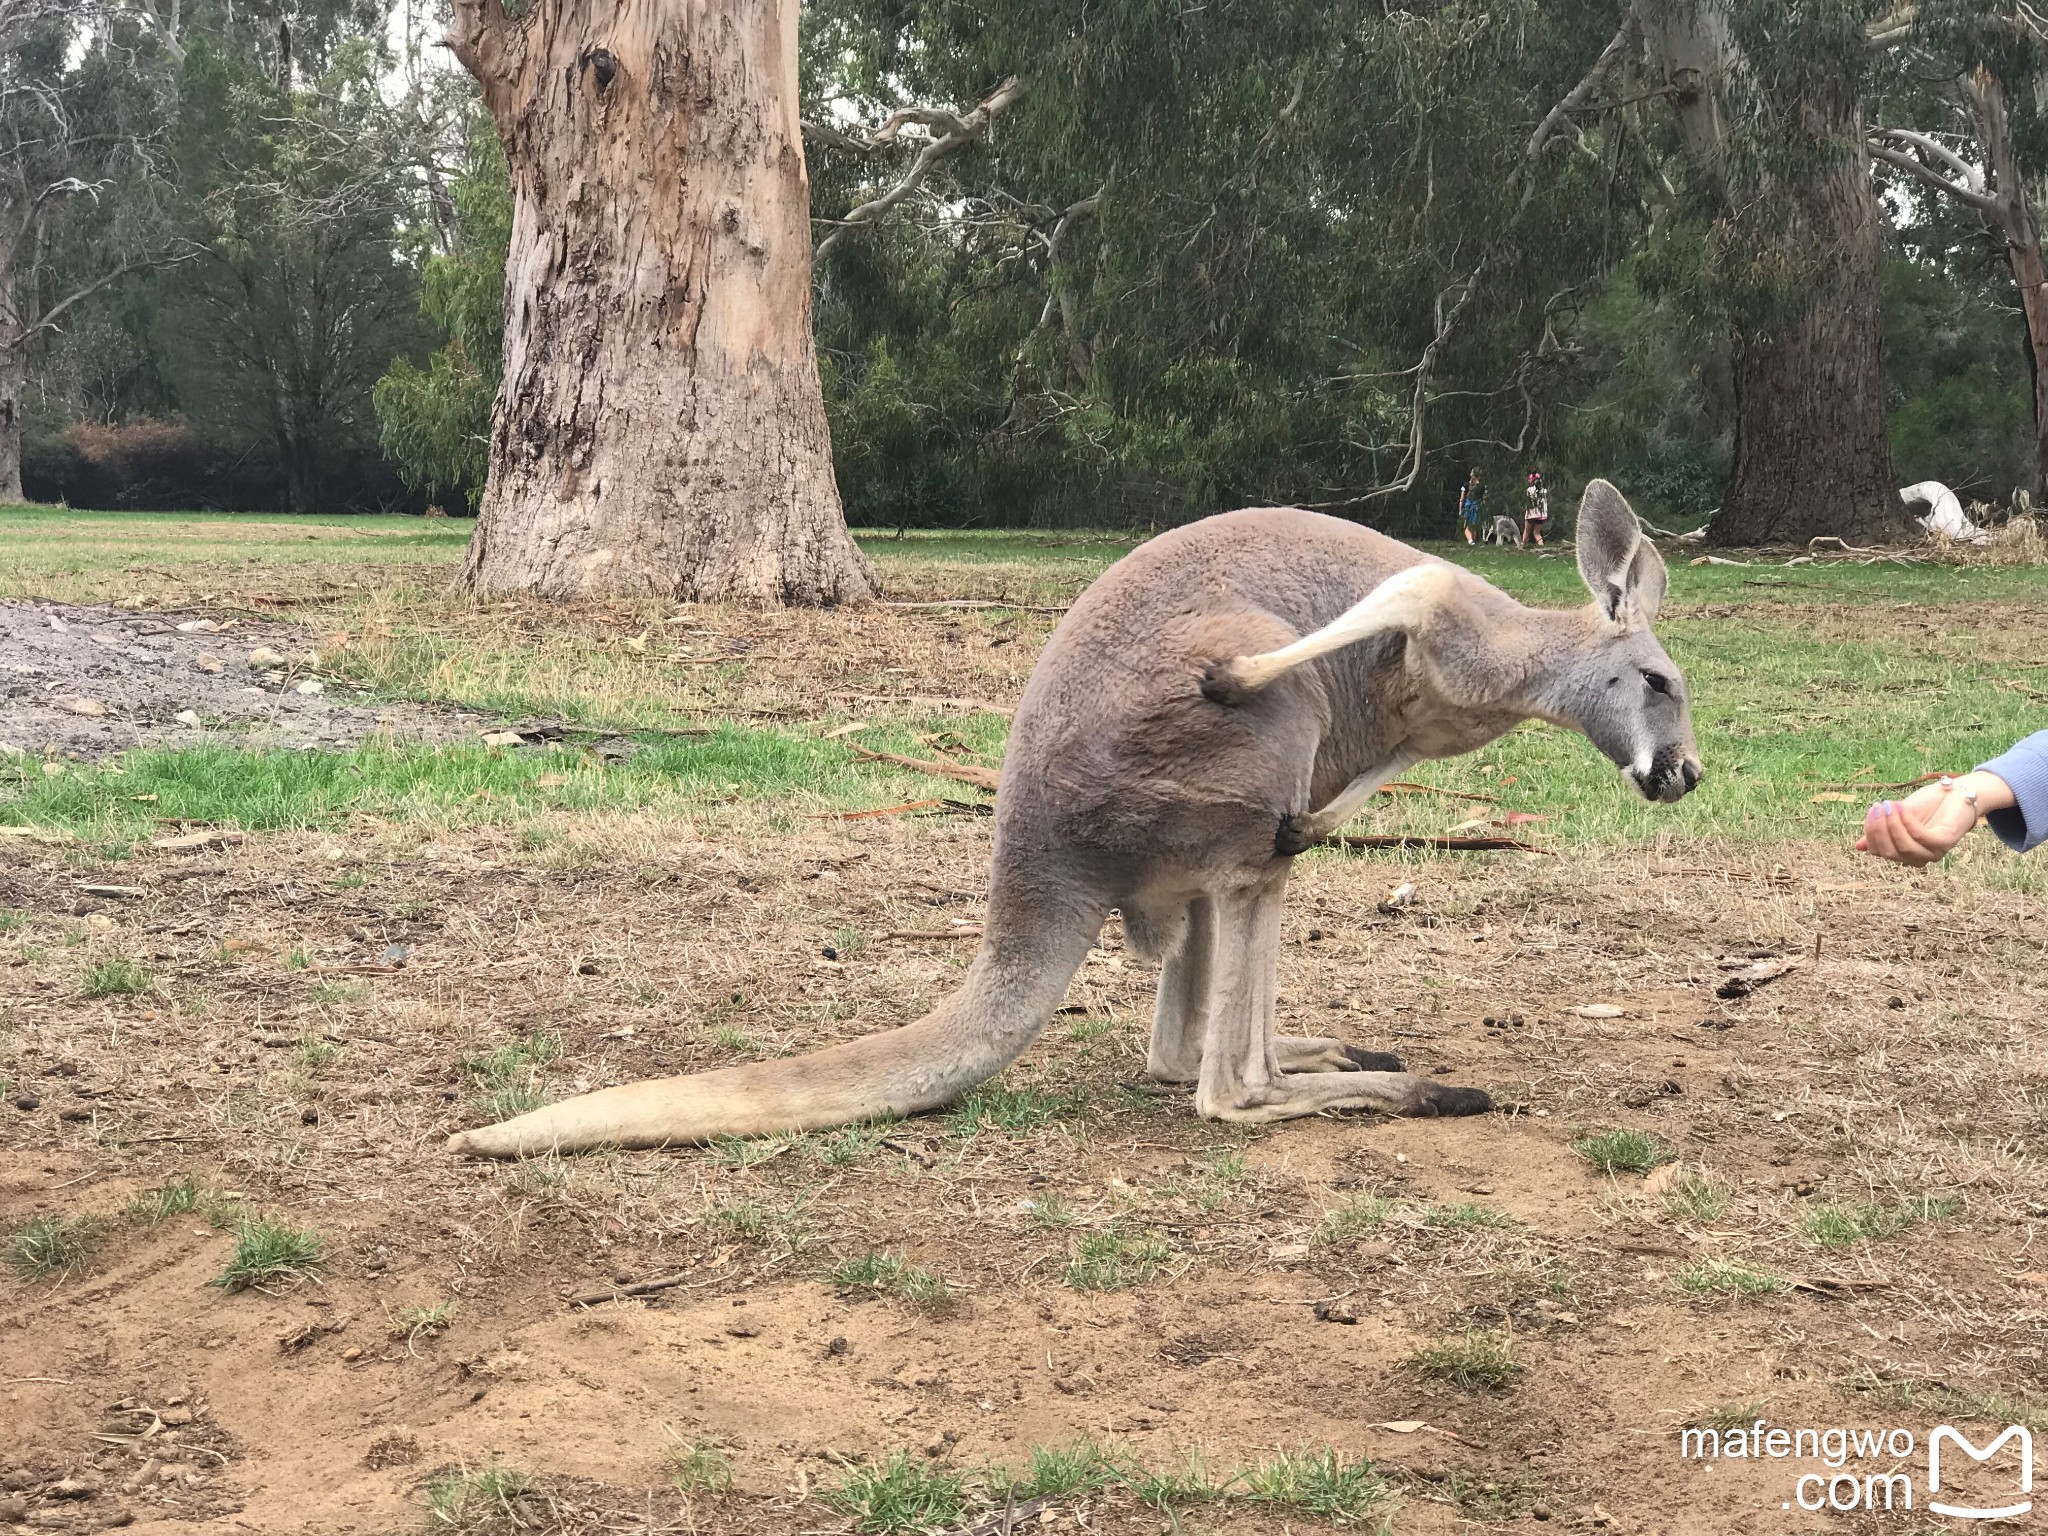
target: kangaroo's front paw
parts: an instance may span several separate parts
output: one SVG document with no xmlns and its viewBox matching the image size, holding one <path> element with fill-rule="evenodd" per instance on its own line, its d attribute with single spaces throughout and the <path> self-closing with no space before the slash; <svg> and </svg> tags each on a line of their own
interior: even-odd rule
<svg viewBox="0 0 2048 1536">
<path fill-rule="evenodd" d="M 1431 1082 L 1421 1097 L 1422 1103 L 1415 1113 L 1425 1116 L 1467 1116 L 1488 1113 L 1494 1108 L 1490 1095 L 1480 1089 Z"/>
<path fill-rule="evenodd" d="M 1248 688 L 1239 673 L 1234 658 L 1209 663 L 1204 669 L 1200 681 L 1200 691 L 1205 699 L 1222 705 L 1233 706 L 1242 703 L 1252 696 L 1252 690 Z"/>
<path fill-rule="evenodd" d="M 1320 841 L 1321 834 L 1313 829 L 1308 817 L 1289 813 L 1280 817 L 1275 835 L 1274 848 L 1276 855 L 1283 857 L 1294 857 Z"/>
<path fill-rule="evenodd" d="M 1340 1047 L 1348 1064 L 1347 1070 L 1400 1073 L 1404 1070 L 1399 1058 L 1394 1053 L 1373 1051 L 1350 1045 L 1344 1045 Z"/>
</svg>

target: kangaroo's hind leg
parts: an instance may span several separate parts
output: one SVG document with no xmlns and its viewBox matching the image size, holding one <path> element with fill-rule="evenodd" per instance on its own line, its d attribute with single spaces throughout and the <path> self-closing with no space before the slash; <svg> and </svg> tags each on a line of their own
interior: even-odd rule
<svg viewBox="0 0 2048 1536">
<path fill-rule="evenodd" d="M 1286 1072 L 1274 1029 L 1281 911 L 1287 875 L 1285 867 L 1249 886 L 1215 895 L 1217 928 L 1206 1037 L 1196 1095 L 1197 1110 L 1204 1118 L 1241 1123 L 1266 1123 L 1335 1108 L 1371 1109 L 1390 1114 L 1429 1115 L 1481 1113 L 1492 1106 L 1486 1093 L 1392 1070 Z"/>
<path fill-rule="evenodd" d="M 1175 943 L 1171 942 L 1163 958 L 1147 1061 L 1147 1074 L 1156 1081 L 1194 1083 L 1200 1072 L 1216 940 L 1216 906 L 1210 896 L 1198 895 L 1188 905 Z"/>
</svg>

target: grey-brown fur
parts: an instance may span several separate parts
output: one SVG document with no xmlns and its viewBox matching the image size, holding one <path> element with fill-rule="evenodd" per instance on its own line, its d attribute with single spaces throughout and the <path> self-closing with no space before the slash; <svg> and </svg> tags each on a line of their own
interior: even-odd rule
<svg viewBox="0 0 2048 1536">
<path fill-rule="evenodd" d="M 1652 798 L 1677 799 L 1699 778 L 1681 679 L 1650 631 L 1665 573 L 1618 492 L 1596 480 L 1580 512 L 1580 565 L 1597 601 L 1581 611 L 1530 610 L 1473 575 L 1349 522 L 1286 508 L 1213 516 L 1142 545 L 1085 591 L 1050 639 L 1020 702 L 1001 781 L 985 937 L 960 992 L 915 1024 L 803 1057 L 601 1091 L 452 1139 L 453 1149 L 483 1156 L 701 1141 L 713 1135 L 809 1128 L 939 1108 L 1020 1055 L 1052 1014 L 1112 908 L 1122 912 L 1132 947 L 1163 964 L 1149 1067 L 1162 1080 L 1195 1082 L 1197 1111 L 1209 1118 L 1259 1122 L 1345 1106 L 1408 1114 L 1471 1113 L 1490 1107 L 1485 1093 L 1403 1073 L 1390 1056 L 1274 1033 L 1280 910 L 1292 853 L 1332 829 L 1377 785 L 1419 760 L 1471 751 L 1530 717 L 1582 730 Z M 1362 636 L 1303 661 L 1291 651 L 1355 633 Z"/>
</svg>

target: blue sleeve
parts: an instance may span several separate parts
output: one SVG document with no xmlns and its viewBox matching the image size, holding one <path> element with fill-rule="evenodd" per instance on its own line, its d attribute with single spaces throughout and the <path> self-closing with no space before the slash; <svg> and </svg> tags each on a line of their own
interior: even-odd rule
<svg viewBox="0 0 2048 1536">
<path fill-rule="evenodd" d="M 1990 813 L 1986 821 L 1996 835 L 2011 848 L 2024 852 L 2048 840 L 2048 730 L 2025 738 L 2002 755 L 1982 765 L 1979 771 L 1995 774 L 2011 788 L 2015 796 L 2015 806 Z"/>
</svg>

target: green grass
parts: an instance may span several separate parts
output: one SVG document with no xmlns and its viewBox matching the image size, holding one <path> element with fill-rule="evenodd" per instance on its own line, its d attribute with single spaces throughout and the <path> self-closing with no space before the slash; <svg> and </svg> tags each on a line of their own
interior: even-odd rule
<svg viewBox="0 0 2048 1536">
<path fill-rule="evenodd" d="M 460 1536 L 483 1536 L 534 1528 L 518 1506 L 521 1500 L 533 1491 L 532 1479 L 524 1472 L 493 1462 L 478 1469 L 448 1468 L 433 1475 L 426 1484 L 425 1493 L 431 1529 L 456 1533 Z"/>
<path fill-rule="evenodd" d="M 1719 1296 L 1741 1300 L 1777 1294 L 1789 1289 L 1790 1281 L 1768 1268 L 1715 1259 L 1700 1262 L 1681 1268 L 1675 1277 L 1680 1288 L 1695 1295 L 1710 1297 Z"/>
<path fill-rule="evenodd" d="M 1005 1501 L 1012 1500 L 1019 1504 L 1040 1497 L 1067 1497 L 1088 1493 L 1129 1479 L 1130 1457 L 1090 1439 L 1084 1438 L 1062 1445 L 1032 1445 L 1025 1468 L 1014 1476 L 996 1468 L 991 1480 L 993 1492 Z"/>
<path fill-rule="evenodd" d="M 126 1213 L 130 1220 L 152 1227 L 179 1215 L 201 1214 L 216 1228 L 231 1222 L 235 1198 L 208 1187 L 196 1174 L 178 1175 L 137 1195 L 131 1200 Z"/>
<path fill-rule="evenodd" d="M 1663 1210 L 1674 1219 L 1705 1222 L 1717 1220 L 1727 1211 L 1730 1201 L 1729 1192 L 1720 1181 L 1703 1171 L 1686 1171 L 1678 1174 L 1662 1198 Z"/>
<path fill-rule="evenodd" d="M 1508 1387 L 1523 1370 L 1515 1355 L 1512 1337 L 1503 1330 L 1472 1328 L 1462 1334 L 1446 1337 L 1415 1352 L 1410 1362 L 1420 1374 L 1463 1388 L 1497 1390 Z"/>
<path fill-rule="evenodd" d="M 277 1218 L 257 1217 L 241 1220 L 234 1229 L 234 1248 L 226 1268 L 215 1283 L 229 1291 L 284 1285 L 309 1278 L 323 1266 L 325 1244 L 320 1234 L 310 1229 L 295 1228 Z"/>
<path fill-rule="evenodd" d="M 1977 761 L 2036 727 L 2047 670 L 2029 649 L 2026 627 L 1999 623 L 1989 604 L 2043 601 L 2048 569 L 1919 565 L 1699 566 L 1675 563 L 1660 634 L 1690 681 L 1707 782 L 1678 806 L 1646 805 L 1585 742 L 1544 726 L 1522 727 L 1478 754 L 1418 771 L 1417 777 L 1551 818 L 1526 834 L 1557 844 L 1699 836 L 1847 838 L 1869 800 L 1815 801 L 1831 784 L 1887 782 Z M 0 512 L 11 557 L 0 590 L 93 602 L 145 593 L 185 601 L 203 592 L 325 584 L 310 621 L 349 629 L 352 642 L 327 667 L 383 696 L 443 700 L 510 715 L 548 715 L 616 729 L 692 727 L 714 721 L 743 673 L 707 692 L 695 680 L 730 669 L 669 666 L 687 631 L 667 630 L 668 605 L 619 602 L 611 626 L 577 612 L 541 625 L 516 604 L 479 611 L 436 590 L 467 541 L 468 521 L 294 519 L 22 509 Z M 98 844 L 141 838 L 153 813 L 260 828 L 340 826 L 357 810 L 411 823 L 523 822 L 551 809 L 649 808 L 697 811 L 731 797 L 777 801 L 793 814 L 930 795 L 933 781 L 858 762 L 805 729 L 725 724 L 700 738 L 658 740 L 628 763 L 601 766 L 572 751 L 365 748 L 355 752 L 238 754 L 228 747 L 129 754 L 126 780 L 91 770 L 0 785 L 0 821 L 67 827 Z M 1013 530 L 862 534 L 895 594 L 1060 604 L 1134 543 L 1120 535 Z M 1552 607 L 1585 601 L 1571 558 L 1422 544 L 1522 597 Z M 1446 808 L 1425 796 L 1403 796 L 1371 808 L 1378 831 L 1442 832 Z M 1005 721 L 984 711 L 945 722 L 991 761 L 1001 755 Z M 932 722 L 883 719 L 860 737 L 866 745 L 915 752 L 914 733 Z"/>
<path fill-rule="evenodd" d="M 1390 1520 L 1396 1500 L 1391 1484 L 1365 1460 L 1348 1460 L 1327 1446 L 1280 1453 L 1244 1470 L 1238 1479 L 1247 1501 L 1279 1505 L 1318 1517 L 1338 1527 L 1358 1524 L 1371 1519 Z"/>
<path fill-rule="evenodd" d="M 1433 1205 L 1424 1210 L 1424 1226 L 1448 1229 L 1507 1229 L 1516 1226 L 1514 1218 L 1505 1211 L 1484 1204 L 1467 1202 L 1453 1205 Z"/>
<path fill-rule="evenodd" d="M 561 1036 L 555 1031 L 538 1029 L 519 1039 L 502 1044 L 480 1056 L 471 1058 L 464 1063 L 476 1087 L 478 1108 L 492 1120 L 501 1120 L 538 1108 L 544 1101 L 543 1077 L 546 1069 L 561 1059 L 564 1048 Z"/>
<path fill-rule="evenodd" d="M 61 829 L 85 839 L 137 841 L 152 835 L 157 818 L 177 818 L 253 831 L 342 829 L 357 815 L 434 828 L 516 824 L 550 811 L 645 810 L 689 815 L 737 798 L 786 802 L 792 813 L 864 807 L 930 795 L 931 779 L 859 763 L 841 742 L 827 742 L 800 730 L 720 724 L 701 737 L 653 742 L 623 763 L 604 763 L 567 748 L 498 753 L 478 746 L 368 743 L 346 750 L 314 752 L 247 750 L 225 745 L 127 752 L 117 763 L 46 777 L 0 764 L 0 823 Z M 862 741 L 883 750 L 918 751 L 911 731 L 873 732 Z"/>
<path fill-rule="evenodd" d="M 1952 1197 L 1922 1197 L 1913 1200 L 1884 1204 L 1823 1204 L 1808 1211 L 1801 1222 L 1805 1239 L 1821 1248 L 1842 1248 L 1864 1240 L 1895 1237 L 1917 1223 L 1946 1219 L 1960 1209 L 1960 1201 Z"/>
<path fill-rule="evenodd" d="M 669 1482 L 682 1493 L 720 1494 L 730 1489 L 732 1482 L 732 1464 L 715 1443 L 708 1440 L 685 1442 L 676 1437 L 671 1428 L 664 1454 Z"/>
<path fill-rule="evenodd" d="M 6 1255 L 10 1266 L 27 1279 L 36 1280 L 62 1277 L 84 1266 L 105 1237 L 103 1224 L 91 1216 L 68 1217 L 36 1216 L 6 1238 Z"/>
<path fill-rule="evenodd" d="M 81 994 L 88 998 L 96 998 L 145 994 L 153 990 L 156 984 L 153 973 L 139 962 L 123 956 L 105 956 L 88 964 L 81 980 Z"/>
<path fill-rule="evenodd" d="M 1618 1128 L 1599 1134 L 1575 1139 L 1571 1144 L 1574 1151 L 1599 1171 L 1611 1174 L 1619 1172 L 1645 1174 L 1661 1164 L 1673 1160 L 1674 1154 L 1648 1133 L 1626 1128 Z"/>
<path fill-rule="evenodd" d="M 1710 1405 L 1694 1411 L 1684 1420 L 1684 1427 L 1713 1429 L 1717 1431 L 1749 1427 L 1757 1418 L 1764 1417 L 1764 1406 L 1761 1398 Z"/>
<path fill-rule="evenodd" d="M 1395 1209 L 1394 1201 L 1378 1195 L 1359 1195 L 1325 1213 L 1315 1230 L 1313 1240 L 1321 1245 L 1332 1246 L 1350 1241 L 1382 1227 Z"/>
<path fill-rule="evenodd" d="M 11 908 L 0 908 L 0 933 L 14 932 L 26 926 L 28 916 L 20 910 Z"/>
<path fill-rule="evenodd" d="M 410 1343 L 445 1332 L 451 1325 L 461 1306 L 459 1299 L 452 1299 L 433 1304 L 419 1303 L 404 1305 L 391 1312 L 388 1321 L 389 1337 Z"/>
<path fill-rule="evenodd" d="M 830 1281 L 843 1288 L 893 1296 L 922 1311 L 933 1312 L 945 1310 L 953 1301 L 953 1292 L 947 1282 L 924 1267 L 913 1265 L 897 1254 L 872 1251 L 836 1265 L 829 1273 Z"/>
<path fill-rule="evenodd" d="M 1136 1234 L 1115 1227 L 1082 1235 L 1075 1244 L 1074 1255 L 1062 1274 L 1063 1283 L 1078 1290 L 1109 1291 L 1127 1289 L 1150 1282 L 1172 1255 L 1172 1247 L 1157 1233 Z"/>
<path fill-rule="evenodd" d="M 969 1093 L 947 1117 L 946 1128 L 950 1135 L 966 1139 L 987 1131 L 998 1131 L 1016 1137 L 1080 1113 L 1081 1105 L 1076 1096 L 1039 1090 L 986 1085 Z"/>
<path fill-rule="evenodd" d="M 926 1462 L 899 1451 L 880 1462 L 865 1463 L 849 1468 L 837 1484 L 820 1491 L 819 1498 L 827 1507 L 851 1518 L 857 1531 L 889 1536 L 893 1533 L 923 1532 L 956 1524 L 970 1507 L 966 1476 L 949 1468 Z"/>
</svg>

